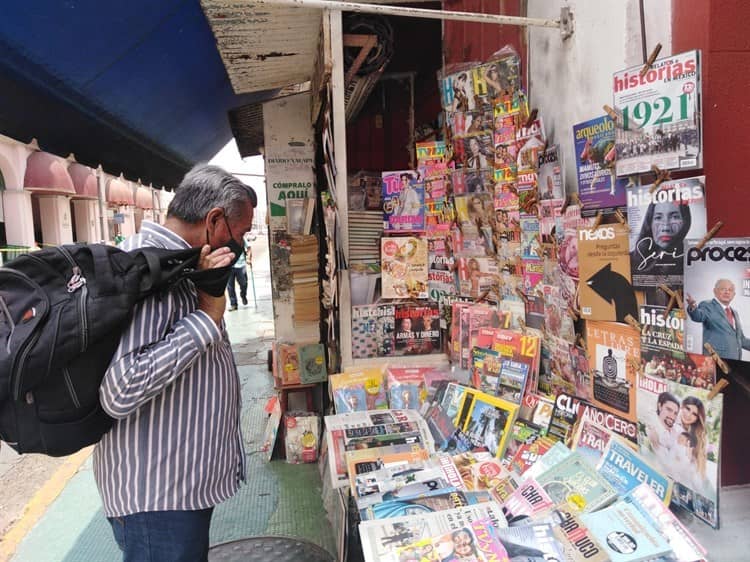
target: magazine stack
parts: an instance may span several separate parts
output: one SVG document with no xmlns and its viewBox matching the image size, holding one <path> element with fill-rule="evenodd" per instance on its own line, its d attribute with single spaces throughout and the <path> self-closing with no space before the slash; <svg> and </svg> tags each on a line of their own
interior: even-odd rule
<svg viewBox="0 0 750 562">
<path fill-rule="evenodd" d="M 655 60 L 653 80 L 636 80 L 641 67 L 613 71 L 611 114 L 587 116 L 572 127 L 577 185 L 564 186 L 559 129 L 553 139 L 523 90 L 519 56 L 507 47 L 486 61 L 449 69 L 438 76 L 443 108 L 443 133 L 415 144 L 416 168 L 382 172 L 381 289 L 370 302 L 352 308 L 352 350 L 358 367 L 330 377 L 336 415 L 326 416 L 323 463 L 332 487 L 348 491 L 357 513 L 365 560 L 505 560 L 510 559 L 603 560 L 704 560 L 706 552 L 674 514 L 688 514 L 718 529 L 723 396 L 714 390 L 722 360 L 750 361 L 750 341 L 743 335 L 741 319 L 750 316 L 750 280 L 745 265 L 750 239 L 707 238 L 706 197 L 710 197 L 702 167 L 700 52 L 692 51 Z M 445 361 L 377 362 L 366 359 L 441 354 Z M 668 170 L 683 172 L 680 179 L 665 178 Z"/>
</svg>

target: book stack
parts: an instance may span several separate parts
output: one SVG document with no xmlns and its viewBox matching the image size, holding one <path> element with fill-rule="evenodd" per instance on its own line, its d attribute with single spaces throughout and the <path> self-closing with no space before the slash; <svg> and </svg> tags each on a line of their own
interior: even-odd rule
<svg viewBox="0 0 750 562">
<path fill-rule="evenodd" d="M 318 258 L 318 241 L 315 235 L 292 237 L 291 245 L 290 266 L 294 299 L 294 323 L 296 328 L 305 323 L 317 323 L 320 318 L 318 271 L 319 267 Z"/>
<path fill-rule="evenodd" d="M 351 264 L 365 264 L 378 263 L 380 259 L 380 241 L 383 231 L 383 211 L 349 211 L 349 258 Z"/>
</svg>

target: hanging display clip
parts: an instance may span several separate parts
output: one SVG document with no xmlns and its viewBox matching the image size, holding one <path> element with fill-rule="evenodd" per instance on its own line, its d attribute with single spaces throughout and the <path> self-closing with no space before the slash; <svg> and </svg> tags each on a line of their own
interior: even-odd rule
<svg viewBox="0 0 750 562">
<path fill-rule="evenodd" d="M 723 226 L 723 221 L 718 221 L 711 229 L 699 242 L 696 246 L 696 249 L 701 250 L 705 245 L 709 241 L 714 237 Z"/>
<path fill-rule="evenodd" d="M 709 401 L 713 399 L 717 394 L 729 385 L 729 382 L 724 378 L 718 380 L 709 393 L 707 397 Z"/>
<path fill-rule="evenodd" d="M 654 62 L 658 56 L 662 48 L 661 42 L 657 44 L 648 58 L 641 70 L 639 74 L 641 78 L 650 70 Z"/>
<path fill-rule="evenodd" d="M 651 166 L 651 170 L 656 174 L 656 178 L 654 182 L 649 191 L 652 194 L 658 189 L 662 182 L 666 181 L 671 179 L 671 173 L 667 170 L 662 170 L 655 164 Z"/>
<path fill-rule="evenodd" d="M 709 342 L 704 343 L 704 347 L 709 353 L 719 368 L 727 375 L 730 371 L 729 367 L 718 354 Z"/>
</svg>

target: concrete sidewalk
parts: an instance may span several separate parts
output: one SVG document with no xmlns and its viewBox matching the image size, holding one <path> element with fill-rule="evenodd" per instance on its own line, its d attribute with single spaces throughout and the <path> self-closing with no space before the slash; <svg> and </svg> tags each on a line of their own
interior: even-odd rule
<svg viewBox="0 0 750 562">
<path fill-rule="evenodd" d="M 254 309 L 252 287 L 248 291 L 249 305 L 225 314 L 228 330 L 233 346 L 242 384 L 243 403 L 242 424 L 248 460 L 248 481 L 236 496 L 218 507 L 214 513 L 211 535 L 212 544 L 258 535 L 287 535 L 309 539 L 331 552 L 335 551 L 333 535 L 322 505 L 320 479 L 316 465 L 292 465 L 282 461 L 266 462 L 259 450 L 267 418 L 263 407 L 274 393 L 271 374 L 267 371 L 267 352 L 274 337 L 267 244 L 267 239 L 264 235 L 253 243 L 255 260 L 254 273 L 258 308 Z M 16 562 L 95 562 L 120 560 L 121 556 L 104 515 L 92 472 L 90 450 L 77 461 L 69 457 L 50 480 L 51 490 L 43 490 L 36 496 L 54 494 L 52 498 L 35 497 L 27 507 L 27 516 L 35 511 L 42 511 L 27 531 L 23 519 L 10 532 L 15 552 L 9 560 Z M 65 481 L 54 491 L 55 479 Z M 15 470 L 14 466 L 6 466 L 6 470 Z"/>
</svg>

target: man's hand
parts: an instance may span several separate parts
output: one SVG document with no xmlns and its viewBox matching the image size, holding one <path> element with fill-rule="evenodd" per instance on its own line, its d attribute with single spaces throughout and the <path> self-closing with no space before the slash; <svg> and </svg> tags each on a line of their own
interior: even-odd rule
<svg viewBox="0 0 750 562">
<path fill-rule="evenodd" d="M 689 294 L 686 293 L 685 296 L 687 304 L 689 309 L 693 310 L 696 306 L 696 302 L 694 298 Z"/>
<path fill-rule="evenodd" d="M 228 247 L 222 247 L 212 251 L 210 245 L 204 245 L 202 249 L 198 266 L 200 270 L 226 267 L 234 261 L 234 255 Z M 198 290 L 198 309 L 207 313 L 215 322 L 219 327 L 226 308 L 226 297 L 223 293 L 220 297 L 214 297 L 203 291 Z"/>
</svg>

